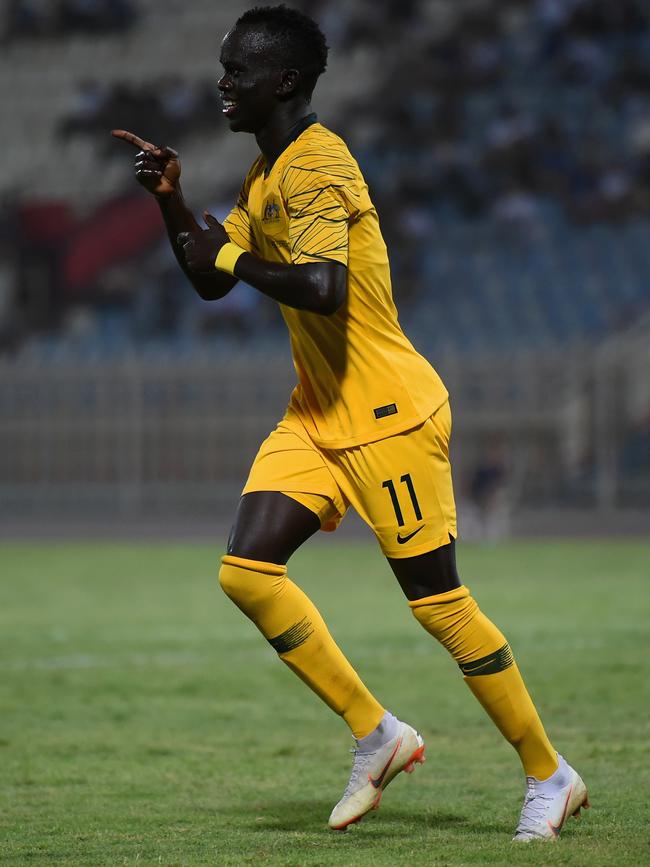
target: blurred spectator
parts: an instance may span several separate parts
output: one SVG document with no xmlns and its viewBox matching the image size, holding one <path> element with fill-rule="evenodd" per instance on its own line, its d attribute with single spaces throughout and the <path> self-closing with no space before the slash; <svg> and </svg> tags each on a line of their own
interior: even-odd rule
<svg viewBox="0 0 650 867">
<path fill-rule="evenodd" d="M 126 30 L 133 24 L 135 17 L 135 11 L 129 0 L 59 0 L 59 28 L 65 32 L 75 32 L 98 33 L 120 32 Z"/>
<path fill-rule="evenodd" d="M 615 70 L 612 57 L 608 54 L 606 47 L 593 38 L 574 36 L 568 36 L 564 43 L 561 55 L 558 61 L 558 72 L 565 82 L 597 86 L 604 85 L 613 77 Z"/>
<path fill-rule="evenodd" d="M 185 327 L 204 340 L 217 336 L 226 337 L 242 342 L 264 329 L 269 322 L 279 325 L 278 306 L 247 284 L 240 282 L 223 298 L 217 303 L 203 301 L 194 291 L 183 277 L 181 288 L 187 312 Z M 222 222 L 231 210 L 231 199 L 223 199 L 210 204 L 207 209 Z M 231 194 L 234 201 L 236 193 L 233 188 Z"/>
<path fill-rule="evenodd" d="M 534 188 L 546 195 L 560 198 L 564 197 L 573 161 L 570 142 L 561 120 L 547 113 L 541 120 L 533 145 L 531 156 L 533 162 L 532 169 L 534 176 Z"/>
<path fill-rule="evenodd" d="M 200 95 L 198 87 L 189 82 L 181 76 L 176 75 L 161 80 L 156 87 L 156 91 L 160 94 L 160 98 L 162 113 L 173 123 L 185 124 L 191 121 L 199 105 Z"/>
<path fill-rule="evenodd" d="M 91 79 L 82 79 L 77 86 L 77 90 L 74 94 L 70 113 L 62 118 L 59 123 L 59 134 L 65 139 L 75 134 L 83 134 L 105 132 L 104 122 L 109 98 L 109 93 L 107 87 Z"/>
<path fill-rule="evenodd" d="M 491 214 L 502 233 L 502 239 L 509 242 L 525 240 L 529 241 L 539 237 L 542 231 L 542 221 L 538 201 L 533 194 L 519 186 L 516 181 L 511 180 L 495 200 Z"/>
<path fill-rule="evenodd" d="M 507 491 L 507 475 L 503 444 L 499 441 L 495 441 L 488 445 L 471 472 L 468 486 L 469 506 L 465 512 L 466 525 L 463 529 L 463 535 L 470 538 L 494 541 L 508 537 L 510 530 L 510 507 Z"/>
<path fill-rule="evenodd" d="M 482 326 L 489 340 L 493 338 L 481 304 L 493 311 L 510 290 L 529 308 L 514 325 L 508 325 L 507 303 L 500 308 L 502 339 L 527 339 L 507 328 L 551 328 L 553 335 L 570 334 L 576 322 L 594 334 L 612 326 L 620 253 L 598 264 L 589 255 L 575 261 L 569 234 L 606 222 L 627 225 L 650 212 L 650 8 L 645 0 L 483 0 L 479 3 L 430 2 L 426 0 L 359 0 L 296 0 L 304 11 L 320 20 L 330 44 L 340 54 L 358 53 L 357 61 L 367 63 L 368 81 L 353 103 L 342 98 L 321 116 L 326 123 L 344 135 L 367 178 L 391 255 L 394 287 L 407 315 L 449 282 L 448 310 L 464 348 Z M 218 96 L 214 82 L 175 74 L 125 79 L 106 85 L 87 78 L 79 82 L 70 108 L 58 120 L 60 137 L 92 136 L 101 154 L 123 160 L 124 154 L 105 133 L 113 127 L 134 128 L 148 140 L 173 146 L 208 130 L 211 137 L 226 130 L 217 121 Z M 120 261 L 135 283 L 149 286 L 147 301 L 137 288 L 126 308 L 132 334 L 178 336 L 177 318 L 189 332 L 254 331 L 266 315 L 261 307 L 249 306 L 246 290 L 224 300 L 222 308 L 181 301 L 166 270 L 147 273 L 125 259 L 136 254 L 134 247 Z M 57 33 L 121 31 L 134 23 L 135 0 L 8 0 L 4 19 L 9 37 Z M 452 275 L 441 262 L 441 238 L 471 238 L 475 227 L 501 242 L 480 254 L 467 239 Z M 557 304 L 548 291 L 525 301 L 514 255 L 521 243 L 529 286 L 571 283 L 570 301 Z M 101 261 L 83 286 L 97 302 L 103 269 L 116 265 Z M 631 280 L 627 310 L 643 305 L 648 289 Z M 84 263 L 78 231 L 69 239 L 67 265 Z M 142 265 L 158 236 L 145 240 L 136 252 Z M 94 255 L 104 249 L 99 230 L 93 237 Z M 137 207 L 128 206 L 125 219 L 132 220 Z"/>
<path fill-rule="evenodd" d="M 135 10 L 131 0 L 8 0 L 3 21 L 3 31 L 5 42 L 24 37 L 53 36 L 74 32 L 100 34 L 125 31 L 132 26 L 136 18 Z"/>
<path fill-rule="evenodd" d="M 19 341 L 21 329 L 18 318 L 17 303 L 17 254 L 18 240 L 17 236 L 18 218 L 16 205 L 13 196 L 7 195 L 0 202 L 0 355 L 16 347 Z"/>
<path fill-rule="evenodd" d="M 163 255 L 162 262 L 150 257 L 145 263 L 133 301 L 133 337 L 138 341 L 157 339 L 168 340 L 177 336 L 184 326 L 184 309 L 189 306 L 188 290 L 191 291 L 175 262 L 171 262 L 167 256 Z"/>
<path fill-rule="evenodd" d="M 631 480 L 637 480 L 643 477 L 650 477 L 650 406 L 645 413 L 641 413 L 632 426 L 626 433 L 619 458 L 620 468 L 623 476 Z"/>
<path fill-rule="evenodd" d="M 500 107 L 497 115 L 486 129 L 486 149 L 483 157 L 485 166 L 492 172 L 502 177 L 509 176 L 521 185 L 532 186 L 534 182 L 535 145 L 538 130 L 537 121 L 527 112 L 505 101 Z"/>
<path fill-rule="evenodd" d="M 64 283 L 61 265 L 65 252 L 65 242 L 76 225 L 76 219 L 70 206 L 64 202 L 34 202 L 22 203 L 15 214 L 17 239 L 16 248 L 16 313 L 22 329 L 45 332 L 55 329 L 60 323 L 63 310 Z"/>
<path fill-rule="evenodd" d="M 56 32 L 58 20 L 55 6 L 48 0 L 8 0 L 4 15 L 3 26 L 3 40 L 7 42 L 23 37 L 44 36 Z"/>
<path fill-rule="evenodd" d="M 214 134 L 221 129 L 215 122 L 217 104 L 216 87 L 207 81 L 189 82 L 179 76 L 167 76 L 159 80 L 136 85 L 122 81 L 115 82 L 110 88 L 90 79 L 79 81 L 70 111 L 59 120 L 58 133 L 64 140 L 76 135 L 92 135 L 104 153 L 121 158 L 123 153 L 114 147 L 114 143 L 106 134 L 112 128 L 139 129 L 143 136 L 156 143 L 178 143 L 184 138 L 209 127 Z"/>
<path fill-rule="evenodd" d="M 216 336 L 227 337 L 236 341 L 243 342 L 259 331 L 259 314 L 261 309 L 260 294 L 247 284 L 239 283 L 231 292 L 216 304 L 203 301 L 196 296 L 194 300 L 194 326 L 199 336 L 205 338 Z"/>
</svg>

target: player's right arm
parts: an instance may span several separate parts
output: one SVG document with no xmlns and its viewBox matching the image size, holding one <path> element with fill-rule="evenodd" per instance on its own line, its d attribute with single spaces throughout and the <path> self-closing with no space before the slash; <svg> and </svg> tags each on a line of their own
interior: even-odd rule
<svg viewBox="0 0 650 867">
<path fill-rule="evenodd" d="M 198 294 L 206 300 L 214 300 L 224 297 L 237 282 L 237 278 L 224 272 L 215 270 L 208 273 L 199 273 L 192 271 L 187 267 L 182 249 L 177 241 L 179 234 L 202 229 L 185 203 L 180 185 L 181 168 L 177 153 L 169 147 L 158 147 L 125 130 L 113 130 L 111 135 L 138 148 L 134 165 L 136 180 L 157 199 L 166 227 L 168 236 L 178 263 Z"/>
</svg>

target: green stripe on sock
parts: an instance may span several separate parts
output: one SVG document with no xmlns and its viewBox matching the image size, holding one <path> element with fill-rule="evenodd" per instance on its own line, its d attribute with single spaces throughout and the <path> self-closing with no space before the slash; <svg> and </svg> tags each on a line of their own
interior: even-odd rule
<svg viewBox="0 0 650 867">
<path fill-rule="evenodd" d="M 296 649 L 304 643 L 314 631 L 311 621 L 305 617 L 277 636 L 268 640 L 271 645 L 278 654 L 282 654 Z"/>
<path fill-rule="evenodd" d="M 458 665 L 464 676 L 468 677 L 473 676 L 494 674 L 504 670 L 513 665 L 514 661 L 513 654 L 507 642 L 503 647 L 487 656 L 477 660 Z"/>
</svg>

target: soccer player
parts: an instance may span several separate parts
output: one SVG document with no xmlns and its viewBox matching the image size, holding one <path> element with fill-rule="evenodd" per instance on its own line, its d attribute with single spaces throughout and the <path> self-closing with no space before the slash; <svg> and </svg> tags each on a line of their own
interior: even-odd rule
<svg viewBox="0 0 650 867">
<path fill-rule="evenodd" d="M 455 559 L 456 518 L 448 451 L 451 426 L 448 392 L 434 369 L 413 347 L 400 328 L 391 293 L 388 256 L 366 182 L 342 139 L 320 124 L 309 106 L 316 81 L 326 67 L 328 45 L 315 21 L 283 5 L 251 9 L 240 17 L 221 43 L 223 73 L 218 83 L 224 115 L 232 131 L 254 134 L 261 151 L 245 179 L 236 205 L 222 225 L 206 211 L 203 230 L 183 201 L 178 154 L 119 129 L 112 134 L 140 148 L 135 160 L 136 179 L 157 198 L 179 264 L 202 299 L 221 299 L 241 279 L 279 303 L 289 332 L 298 381 L 285 416 L 261 446 L 244 487 L 220 572 L 221 588 L 254 623 L 282 659 L 349 727 L 357 743 L 350 780 L 328 823 L 341 830 L 376 806 L 391 779 L 424 760 L 424 741 L 413 727 L 395 717 L 372 695 L 334 641 L 313 602 L 288 578 L 286 565 L 294 551 L 319 529 L 333 529 L 352 505 L 373 530 L 418 622 L 451 653 L 471 690 L 520 757 L 529 785 L 514 839 L 555 838 L 568 815 L 589 804 L 584 783 L 550 743 L 504 636 L 482 612 L 457 573 Z"/>
</svg>

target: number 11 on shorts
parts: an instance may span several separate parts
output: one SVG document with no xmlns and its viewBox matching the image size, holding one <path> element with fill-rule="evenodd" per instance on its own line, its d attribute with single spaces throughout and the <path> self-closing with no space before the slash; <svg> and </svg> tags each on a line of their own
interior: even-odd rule
<svg viewBox="0 0 650 867">
<path fill-rule="evenodd" d="M 388 489 L 399 527 L 405 526 L 405 522 L 396 489 L 392 478 L 382 482 L 382 487 Z M 412 504 L 416 520 L 422 520 L 422 516 L 412 479 L 409 473 L 400 476 L 400 482 L 406 485 Z"/>
</svg>

